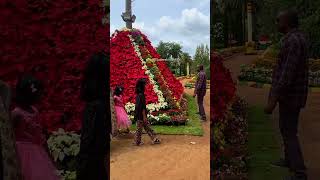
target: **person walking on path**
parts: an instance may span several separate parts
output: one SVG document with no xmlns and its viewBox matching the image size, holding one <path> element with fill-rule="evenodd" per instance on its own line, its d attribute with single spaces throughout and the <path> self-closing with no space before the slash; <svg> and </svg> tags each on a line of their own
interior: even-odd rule
<svg viewBox="0 0 320 180">
<path fill-rule="evenodd" d="M 19 79 L 16 88 L 16 95 L 15 100 L 16 104 L 15 108 L 11 112 L 11 119 L 14 125 L 15 134 L 16 142 L 16 149 L 21 170 L 22 178 L 24 180 L 36 180 L 40 179 L 51 180 L 60 180 L 57 170 L 49 155 L 47 151 L 47 146 L 46 131 L 41 124 L 38 108 L 37 110 L 36 105 L 41 100 L 43 89 L 42 82 L 38 80 L 31 76 L 27 75 Z"/>
<path fill-rule="evenodd" d="M 17 154 L 16 149 L 16 142 L 12 120 L 10 118 L 10 114 L 9 109 L 11 101 L 11 91 L 9 86 L 4 82 L 0 80 L 0 179 L 9 180 L 21 180 L 22 178 L 20 169 L 20 165 Z"/>
<path fill-rule="evenodd" d="M 82 121 L 81 136 L 78 168 L 77 171 L 77 180 L 96 180 L 109 179 L 108 169 L 109 171 L 109 164 L 108 160 L 109 156 L 111 125 L 110 104 L 107 92 L 109 81 L 108 75 L 109 73 L 109 55 L 102 53 L 97 53 L 92 56 L 85 70 L 81 90 L 81 95 L 86 104 Z"/>
<path fill-rule="evenodd" d="M 136 120 L 137 124 L 137 129 L 135 137 L 135 142 L 133 143 L 138 146 L 143 145 L 143 143 L 141 140 L 142 133 L 143 127 L 152 140 L 152 143 L 155 144 L 160 144 L 160 140 L 156 137 L 156 134 L 152 128 L 151 130 L 150 124 L 147 118 L 147 112 L 146 105 L 146 101 L 144 92 L 146 83 L 146 79 L 142 79 L 144 78 L 137 80 L 136 89 L 136 97 L 135 112 L 134 119 Z"/>
<path fill-rule="evenodd" d="M 279 125 L 284 144 L 284 153 L 285 157 L 278 162 L 274 163 L 275 166 L 288 167 L 295 175 L 286 178 L 289 180 L 306 180 L 307 178 L 305 165 L 298 137 L 298 125 L 300 110 L 305 107 L 308 93 L 308 74 L 309 70 L 308 65 L 308 43 L 306 37 L 298 28 L 298 13 L 292 10 L 288 10 L 280 13 L 277 19 L 279 32 L 285 34 L 281 41 L 281 47 L 277 64 L 273 72 L 272 83 L 272 87 L 271 87 L 267 106 L 265 109 L 266 114 L 271 114 L 279 102 Z"/>
<path fill-rule="evenodd" d="M 125 109 L 125 105 L 122 98 L 123 96 L 122 97 L 124 89 L 124 88 L 120 86 L 117 86 L 115 89 L 113 98 L 114 100 L 114 106 L 116 114 L 117 124 L 117 129 L 119 130 L 119 134 L 121 129 L 125 129 L 126 130 L 125 133 L 130 133 L 129 127 L 130 129 L 131 122 L 127 113 Z"/>
<path fill-rule="evenodd" d="M 206 116 L 203 103 L 204 101 L 204 97 L 206 94 L 206 73 L 205 73 L 203 65 L 200 65 L 199 67 L 199 71 L 197 79 L 195 86 L 194 97 L 197 96 L 197 100 L 199 111 L 200 117 L 201 115 L 201 120 L 205 121 L 206 120 Z"/>
</svg>

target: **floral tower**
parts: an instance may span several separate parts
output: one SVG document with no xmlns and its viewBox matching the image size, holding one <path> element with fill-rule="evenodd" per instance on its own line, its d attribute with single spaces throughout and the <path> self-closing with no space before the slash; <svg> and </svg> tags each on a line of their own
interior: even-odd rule
<svg viewBox="0 0 320 180">
<path fill-rule="evenodd" d="M 162 60 L 146 36 L 140 31 L 136 29 L 132 29 L 131 23 L 135 21 L 135 16 L 131 14 L 131 1 L 126 3 L 126 12 L 122 14 L 123 20 L 127 23 L 127 27 L 119 31 L 117 29 L 111 37 L 110 62 L 110 85 L 113 90 L 118 85 L 122 85 L 124 89 L 123 99 L 125 103 L 126 111 L 130 114 L 130 118 L 133 119 L 132 113 L 134 112 L 135 104 L 135 84 L 139 78 L 144 78 L 148 79 L 145 92 L 146 95 L 147 107 L 149 113 L 148 116 L 152 124 L 184 124 L 187 120 L 186 116 L 187 104 L 186 99 L 183 98 L 183 93 L 184 89 L 181 83 L 175 77 L 167 66 L 166 62 Z"/>
</svg>

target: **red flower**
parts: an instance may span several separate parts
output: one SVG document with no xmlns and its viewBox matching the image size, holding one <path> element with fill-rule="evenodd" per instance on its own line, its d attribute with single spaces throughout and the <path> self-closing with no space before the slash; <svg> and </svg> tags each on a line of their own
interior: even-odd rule
<svg viewBox="0 0 320 180">
<path fill-rule="evenodd" d="M 59 0 L 53 1 L 17 0 L 7 1 L 4 3 L 0 3 L 0 10 L 1 14 L 0 19 L 1 26 L 0 31 L 3 50 L 0 57 L 0 75 L 1 79 L 9 83 L 12 87 L 13 93 L 16 81 L 19 76 L 24 73 L 30 73 L 44 82 L 45 88 L 45 93 L 41 102 L 38 106 L 43 126 L 52 131 L 58 128 L 66 128 L 66 130 L 80 130 L 83 104 L 80 100 L 79 95 L 79 91 L 82 71 L 87 61 L 92 54 L 99 51 L 104 51 L 108 53 L 109 39 L 109 26 L 102 26 L 101 19 L 104 14 L 100 9 L 101 0 L 90 0 L 84 7 L 81 1 L 73 2 Z M 71 112 L 69 116 L 64 118 L 64 114 Z"/>
<path fill-rule="evenodd" d="M 215 121 L 223 119 L 226 111 L 227 111 L 227 107 L 231 102 L 235 95 L 236 88 L 231 76 L 229 70 L 224 67 L 222 63 L 223 59 L 215 53 L 212 53 L 211 56 L 210 71 L 212 79 L 210 83 L 210 108 L 211 112 L 210 117 L 212 121 Z"/>
<path fill-rule="evenodd" d="M 178 100 L 180 100 L 182 96 L 184 91 L 184 87 L 183 86 L 180 82 L 181 81 L 177 80 L 171 71 L 168 67 L 165 61 L 157 61 L 157 63 L 156 63 L 168 86 L 174 97 Z M 160 56 L 152 46 L 150 41 L 148 39 L 144 34 L 141 34 L 145 43 L 145 46 L 153 58 L 157 58 L 157 59 L 161 58 Z"/>
<path fill-rule="evenodd" d="M 135 52 L 130 40 L 128 36 L 129 32 L 123 31 L 118 32 L 117 36 L 111 40 L 111 45 L 110 68 L 110 86 L 113 90 L 116 85 L 120 85 L 124 86 L 124 95 L 123 97 L 124 103 L 130 102 L 135 103 L 135 84 L 139 78 L 150 78 L 145 74 L 145 70 L 142 67 L 141 61 Z M 147 103 L 158 103 L 158 98 L 157 94 L 153 91 L 153 85 L 148 83 L 145 90 L 146 98 Z"/>
</svg>

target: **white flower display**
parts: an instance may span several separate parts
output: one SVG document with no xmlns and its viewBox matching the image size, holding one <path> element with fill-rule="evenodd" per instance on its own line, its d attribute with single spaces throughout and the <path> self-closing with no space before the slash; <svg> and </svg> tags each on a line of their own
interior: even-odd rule
<svg viewBox="0 0 320 180">
<path fill-rule="evenodd" d="M 149 71 L 145 61 L 143 59 L 141 55 L 139 47 L 135 42 L 132 36 L 130 35 L 128 35 L 129 38 L 133 46 L 136 53 L 140 60 L 142 65 L 142 69 L 146 70 L 145 71 L 145 74 L 148 75 L 150 83 L 153 85 L 153 89 L 156 94 L 157 94 L 158 98 L 158 103 L 152 103 L 147 105 L 147 110 L 148 108 L 149 112 L 159 111 L 159 110 L 167 107 L 168 105 L 167 101 L 166 103 L 162 92 L 161 91 L 159 87 L 156 83 L 154 79 L 154 75 Z M 135 107 L 136 106 L 132 103 L 128 102 L 126 105 L 126 110 L 128 113 L 134 111 Z"/>
</svg>

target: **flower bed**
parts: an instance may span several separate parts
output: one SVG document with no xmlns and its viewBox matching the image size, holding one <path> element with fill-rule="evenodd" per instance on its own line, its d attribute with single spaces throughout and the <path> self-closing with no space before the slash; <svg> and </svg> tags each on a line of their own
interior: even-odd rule
<svg viewBox="0 0 320 180">
<path fill-rule="evenodd" d="M 238 46 L 236 47 L 232 47 L 218 50 L 219 53 L 223 58 L 227 58 L 233 56 L 233 55 L 238 53 L 245 52 L 246 48 L 245 50 L 245 46 Z"/>
<path fill-rule="evenodd" d="M 188 81 L 185 85 L 185 87 L 190 89 L 195 88 L 195 81 L 193 80 Z M 210 80 L 207 80 L 206 84 L 207 82 L 207 89 L 210 89 Z"/>
<path fill-rule="evenodd" d="M 259 83 L 263 83 L 270 84 L 272 79 L 272 71 L 275 66 L 277 62 L 277 57 L 279 52 L 279 48 L 277 43 L 276 45 L 272 45 L 265 50 L 264 53 L 255 60 L 252 65 L 242 65 L 241 70 L 240 76 L 238 77 L 240 81 L 251 81 Z M 320 85 L 320 59 L 309 59 L 309 70 L 310 68 L 309 77 L 309 83 L 311 87 L 319 87 Z"/>
<path fill-rule="evenodd" d="M 167 66 L 165 62 L 158 60 L 160 57 L 152 46 L 150 41 L 140 31 L 135 29 L 132 30 L 126 29 L 119 31 L 118 30 L 112 35 L 111 42 L 111 50 L 110 67 L 111 71 L 110 78 L 110 85 L 112 89 L 117 85 L 121 85 L 124 86 L 124 101 L 126 109 L 132 120 L 135 106 L 135 87 L 136 81 L 140 78 L 144 78 L 148 79 L 147 87 L 145 92 L 146 96 L 147 108 L 149 112 L 148 115 L 152 124 L 171 124 L 175 122 L 179 124 L 184 124 L 187 120 L 182 105 L 185 101 L 182 96 L 184 90 L 182 84 L 175 77 Z M 165 112 L 171 109 L 175 109 L 178 114 L 173 116 Z"/>
<path fill-rule="evenodd" d="M 272 80 L 272 69 L 261 68 L 248 65 L 242 65 L 241 70 L 241 72 L 238 78 L 239 78 L 240 81 L 251 81 L 264 84 L 271 84 Z M 320 71 L 312 72 L 311 70 L 309 73 L 309 86 L 314 87 L 320 87 Z"/>
<path fill-rule="evenodd" d="M 19 76 L 25 73 L 30 73 L 42 80 L 45 86 L 45 92 L 41 103 L 38 105 L 43 126 L 50 132 L 62 127 L 68 131 L 79 131 L 81 127 L 81 115 L 83 104 L 79 97 L 80 84 L 82 71 L 87 61 L 92 54 L 101 51 L 109 53 L 109 24 L 103 25 L 102 20 L 107 12 L 103 12 L 101 7 L 102 1 L 98 0 L 84 1 L 64 1 L 60 0 L 52 1 L 38 1 L 32 0 L 28 1 L 6 0 L 0 4 L 0 21 L 1 25 L 0 32 L 2 48 L 0 59 L 0 77 L 11 86 L 14 93 L 14 87 Z"/>
<path fill-rule="evenodd" d="M 248 108 L 247 103 L 241 98 L 237 97 L 232 104 L 230 108 L 226 113 L 226 118 L 222 121 L 216 123 L 212 130 L 215 141 L 211 142 L 211 147 L 216 150 L 211 153 L 211 162 L 213 169 L 213 175 L 214 179 L 222 179 L 227 178 L 233 179 L 237 176 L 237 179 L 247 179 L 247 173 L 248 167 L 247 162 L 248 148 L 247 150 L 248 132 L 247 114 Z"/>
<path fill-rule="evenodd" d="M 211 160 L 212 174 L 214 179 L 227 178 L 229 177 L 246 178 L 246 173 L 247 167 L 245 160 L 247 154 L 245 143 L 247 139 L 246 103 L 241 99 L 235 96 L 236 89 L 230 73 L 222 64 L 223 59 L 214 52 L 211 56 L 211 76 L 216 78 L 211 79 L 210 103 L 211 115 L 210 113 L 211 127 L 211 134 L 214 141 L 211 141 Z"/>
<path fill-rule="evenodd" d="M 210 97 L 210 107 L 211 111 L 210 119 L 214 122 L 224 118 L 225 113 L 227 109 L 228 105 L 232 100 L 234 98 L 236 89 L 229 70 L 224 67 L 222 62 L 223 58 L 215 53 L 212 53 L 211 56 L 211 64 L 210 62 L 211 76 L 212 78 L 210 86 L 211 86 Z"/>
</svg>

